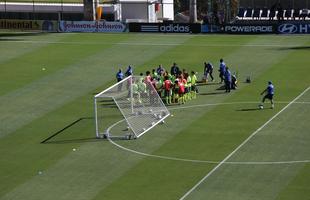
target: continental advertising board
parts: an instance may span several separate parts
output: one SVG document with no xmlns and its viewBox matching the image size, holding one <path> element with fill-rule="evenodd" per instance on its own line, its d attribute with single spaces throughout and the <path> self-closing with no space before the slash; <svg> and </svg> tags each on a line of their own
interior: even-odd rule
<svg viewBox="0 0 310 200">
<path fill-rule="evenodd" d="M 58 27 L 58 25 L 57 21 L 43 20 L 0 20 L 0 29 L 19 30 L 29 30 L 42 31 L 53 32 L 57 31 Z"/>
<path fill-rule="evenodd" d="M 60 21 L 59 26 L 59 31 L 62 32 L 122 32 L 126 31 L 126 25 L 120 22 L 116 22 L 98 21 Z"/>
<path fill-rule="evenodd" d="M 180 23 L 179 23 L 129 23 L 129 31 L 132 32 L 152 32 L 157 33 L 155 32 L 164 33 L 200 33 L 201 31 L 201 24 Z"/>
</svg>

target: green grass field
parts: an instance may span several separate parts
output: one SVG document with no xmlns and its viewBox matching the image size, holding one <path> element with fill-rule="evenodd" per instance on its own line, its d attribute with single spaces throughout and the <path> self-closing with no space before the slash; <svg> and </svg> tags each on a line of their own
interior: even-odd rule
<svg viewBox="0 0 310 200">
<path fill-rule="evenodd" d="M 0 200 L 12 199 L 17 200 L 76 200 L 123 199 L 146 200 L 197 199 L 244 200 L 248 199 L 267 200 L 309 200 L 310 194 L 310 122 L 310 83 L 309 72 L 310 38 L 306 35 L 291 36 L 269 35 L 193 35 L 171 34 L 58 34 L 1 33 L 0 42 Z M 126 68 L 129 64 L 133 65 L 135 74 L 149 70 L 162 63 L 167 70 L 173 62 L 177 62 L 181 68 L 197 71 L 201 77 L 204 61 L 211 61 L 217 70 L 220 57 L 224 59 L 233 72 L 238 72 L 239 80 L 239 88 L 228 95 L 219 89 L 220 84 L 210 84 L 199 86 L 199 94 L 196 99 L 182 105 L 168 106 L 173 115 L 166 119 L 166 123 L 155 127 L 137 140 L 116 140 L 112 142 L 102 139 L 95 139 L 93 96 L 115 82 L 115 75 L 119 67 Z M 269 109 L 270 104 L 267 100 L 264 110 L 257 110 L 257 106 L 261 98 L 260 93 L 267 85 L 267 80 L 272 80 L 276 88 L 275 109 Z M 112 125 L 119 119 L 119 111 L 114 107 L 103 107 L 107 112 L 107 123 Z M 252 76 L 252 84 L 244 83 L 246 76 Z M 215 70 L 216 83 L 220 80 Z"/>
</svg>

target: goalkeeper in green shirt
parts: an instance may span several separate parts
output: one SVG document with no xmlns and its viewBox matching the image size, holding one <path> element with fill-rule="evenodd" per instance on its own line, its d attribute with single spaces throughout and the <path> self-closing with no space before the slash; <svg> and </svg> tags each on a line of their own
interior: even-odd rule
<svg viewBox="0 0 310 200">
<path fill-rule="evenodd" d="M 134 104 L 136 104 L 138 101 L 138 103 L 142 103 L 140 96 L 139 85 L 138 86 L 139 80 L 137 80 L 133 83 L 132 84 L 132 91 L 133 99 L 132 99 Z"/>
</svg>

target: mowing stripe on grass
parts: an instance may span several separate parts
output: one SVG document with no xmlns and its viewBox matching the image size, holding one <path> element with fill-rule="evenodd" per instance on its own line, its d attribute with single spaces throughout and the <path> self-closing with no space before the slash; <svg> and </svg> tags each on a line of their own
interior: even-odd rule
<svg viewBox="0 0 310 200">
<path fill-rule="evenodd" d="M 88 143 L 82 145 L 77 152 L 81 152 L 80 157 L 74 157 L 70 154 L 60 158 L 58 162 L 52 165 L 47 167 L 48 169 L 43 171 L 44 180 L 39 177 L 35 176 L 25 179 L 22 183 L 18 182 L 15 187 L 4 195 L 3 199 L 17 198 L 22 197 L 30 199 L 38 199 L 44 194 L 45 199 L 76 199 L 91 199 L 93 195 L 96 195 L 99 191 L 118 179 L 119 176 L 124 176 L 126 172 L 136 165 L 142 158 L 135 155 L 129 155 L 117 149 L 115 153 L 114 149 L 110 152 L 112 145 L 108 145 Z M 134 47 L 129 50 L 134 53 L 127 55 L 123 52 L 130 51 L 122 46 L 118 45 L 119 50 L 114 46 L 115 51 L 103 55 L 108 59 L 103 61 L 104 64 L 114 63 L 124 63 L 133 61 L 133 65 L 145 62 L 148 59 L 154 59 L 155 62 L 158 56 L 171 49 L 171 47 L 153 47 L 144 47 L 139 51 Z M 108 69 L 101 69 L 93 78 L 97 78 L 102 71 L 103 78 L 99 79 L 103 82 L 104 77 L 109 76 L 107 79 L 111 80 L 111 74 L 109 74 Z M 175 41 L 179 40 L 181 45 L 187 38 L 181 37 L 184 39 L 180 40 L 177 38 L 169 38 L 169 40 L 173 39 Z M 31 190 L 37 185 L 41 186 L 35 191 Z M 146 40 L 149 38 L 138 38 L 137 36 L 136 40 Z M 162 144 L 162 142 L 155 145 L 155 149 Z M 91 185 L 92 187 L 85 188 L 85 185 Z M 59 198 L 59 194 L 67 194 Z M 64 90 L 68 90 L 71 88 L 65 87 Z M 117 165 L 119 167 L 113 167 L 113 165 Z M 113 54 L 118 55 L 116 58 Z M 89 67 L 93 67 L 89 63 Z M 109 152 L 109 154 L 105 154 L 105 152 Z M 155 53 L 151 51 L 157 51 Z M 50 102 L 53 104 L 56 102 Z"/>
<path fill-rule="evenodd" d="M 137 156 L 114 149 L 110 143 L 84 143 L 77 151 L 68 154 L 46 167 L 43 171 L 43 175 L 30 176 L 16 183 L 10 187 L 10 191 L 5 191 L 3 199 L 42 199 L 42 195 L 46 199 L 90 199 L 99 192 L 98 199 L 102 199 L 100 194 L 110 185 L 117 185 L 120 177 L 126 177 L 128 171 L 131 172 L 135 171 L 136 167 L 140 167 L 152 159 L 146 159 L 142 160 L 141 156 Z M 160 133 L 156 135 L 148 135 L 140 141 L 140 144 L 145 142 L 147 152 L 153 152 L 164 144 L 168 140 L 172 138 L 186 128 L 187 124 L 177 127 L 176 133 L 170 130 L 168 135 L 160 138 L 165 133 Z M 289 53 L 270 51 L 276 54 L 274 60 L 281 59 Z M 32 141 L 39 134 L 35 127 L 38 124 L 35 122 L 29 125 L 34 126 L 34 133 L 30 134 Z M 195 103 L 203 102 L 210 102 L 213 97 L 196 99 Z M 270 60 L 262 60 L 263 68 L 269 68 Z M 163 193 L 167 199 L 172 199 L 176 196 L 172 196 L 171 191 Z M 114 57 L 117 63 L 123 58 L 123 50 L 118 58 Z M 196 119 L 199 119 L 200 113 L 188 121 L 189 124 Z M 125 197 L 131 198 L 134 194 L 129 192 Z M 163 132 L 168 129 L 160 128 L 155 131 Z M 220 101 L 229 97 L 230 95 L 220 97 Z M 63 109 L 74 112 L 73 110 L 68 109 L 68 106 L 64 106 Z M 176 57 L 182 59 L 186 51 L 182 51 L 182 56 Z M 166 57 L 171 57 L 175 58 L 173 52 Z M 134 59 L 143 58 L 143 51 L 140 56 Z M 116 192 L 120 192 L 120 188 L 116 187 Z M 258 50 L 260 56 L 263 49 Z M 139 186 L 138 190 L 144 195 Z M 155 58 L 153 62 L 159 64 Z M 47 161 L 43 157 L 41 162 Z M 153 196 L 154 199 L 162 196 Z M 201 113 L 206 113 L 209 111 L 205 110 Z M 234 49 L 230 48 L 233 53 L 235 53 Z M 126 187 L 122 192 L 127 192 Z M 151 144 L 154 140 L 157 144 Z M 159 165 L 166 162 L 158 162 Z M 11 176 L 12 177 L 15 175 L 14 171 Z M 163 176 L 163 174 L 156 174 L 159 176 Z M 234 56 L 238 56 L 239 51 Z M 8 178 L 8 182 L 13 182 Z M 55 144 L 54 148 L 59 147 Z M 189 178 L 184 181 L 192 180 Z M 35 164 L 39 161 L 33 161 Z M 201 53 L 197 50 L 197 54 Z M 124 59 L 128 59 L 125 55 Z M 43 145 L 41 148 L 47 147 Z M 242 49 L 244 51 L 249 49 Z"/>
<path fill-rule="evenodd" d="M 49 44 L 50 43 L 43 43 L 45 42 L 39 43 L 25 43 L 21 41 L 12 39 L 12 37 L 6 38 L 1 37 L 0 44 L 0 50 L 1 54 L 0 55 L 0 64 L 7 62 L 9 60 L 11 60 L 19 57 L 30 52 L 33 52 Z M 48 39 L 50 42 L 54 42 L 57 43 L 63 37 L 49 37 Z M 6 40 L 1 40 L 3 39 L 8 39 Z"/>
<path fill-rule="evenodd" d="M 262 43 L 264 44 L 185 44 L 182 46 L 193 47 L 288 47 L 295 48 L 293 47 L 299 48 L 306 47 L 308 46 L 302 46 L 291 44 L 266 44 Z M 106 42 L 76 42 L 56 41 L 49 41 L 29 40 L 11 41 L 7 40 L 9 41 L 2 41 L 0 42 L 9 43 L 17 43 L 44 44 L 54 44 L 75 45 L 112 45 L 116 43 Z M 177 46 L 180 44 L 176 43 L 172 43 L 166 42 L 168 43 L 162 43 L 134 42 L 119 42 L 118 45 L 131 46 Z"/>
<path fill-rule="evenodd" d="M 240 65 L 240 71 L 245 71 L 249 70 L 248 68 L 257 70 L 257 73 L 253 78 L 255 83 L 255 78 L 260 76 L 264 71 L 271 67 L 277 62 L 279 62 L 287 56 L 291 52 L 285 51 L 276 51 L 271 58 L 256 61 L 268 53 L 268 50 L 263 49 L 257 49 L 256 54 L 257 58 L 251 58 L 252 52 L 245 48 L 238 48 L 240 49 L 232 50 L 228 55 L 224 55 L 225 60 L 229 60 L 229 62 L 243 62 Z M 182 130 L 191 131 L 192 122 L 198 119 L 203 115 L 207 113 L 210 109 L 204 111 L 198 112 L 181 112 L 179 120 L 183 118 L 187 120 L 187 123 L 179 127 L 178 123 L 174 124 L 169 124 L 169 129 L 173 130 L 173 132 L 169 132 L 169 134 L 161 133 L 156 133 L 157 137 L 155 138 L 149 138 L 149 136 L 144 137 L 138 142 L 134 142 L 133 146 L 131 143 L 126 143 L 126 147 L 137 150 L 141 149 L 143 153 L 144 152 L 151 154 L 155 151 L 151 146 L 158 146 L 163 143 L 161 137 L 166 139 L 166 144 L 169 144 L 167 147 L 169 149 L 170 141 L 174 144 L 173 140 L 174 141 L 179 141 L 179 138 L 176 138 L 178 133 L 182 132 Z M 189 102 L 189 104 L 197 104 L 217 102 L 221 102 L 228 98 L 232 98 L 238 95 L 245 87 L 249 88 L 253 87 L 253 84 L 241 84 L 238 90 L 228 95 L 221 92 L 216 93 L 220 95 L 209 95 L 208 98 L 203 98 L 203 89 L 210 92 L 210 90 L 214 91 L 220 86 L 216 85 L 209 85 L 211 87 L 201 88 L 200 92 L 201 96 L 193 101 Z M 248 42 L 248 44 L 253 44 L 259 43 L 262 41 L 267 41 L 263 38 L 259 37 L 258 38 Z M 249 99 L 253 92 L 249 95 L 245 96 L 245 99 Z M 160 132 L 165 130 L 157 130 Z M 166 147 L 162 147 L 160 148 L 165 149 Z M 287 41 L 290 43 L 293 41 Z M 207 51 L 206 54 L 210 54 Z M 244 57 L 249 59 L 243 59 Z M 256 63 L 253 63 L 255 59 Z M 260 67 L 260 70 L 256 69 Z M 296 43 L 299 45 L 301 43 Z M 139 145 L 135 144 L 138 143 Z"/>
<path fill-rule="evenodd" d="M 0 97 L 0 120 L 2 124 L 0 128 L 0 138 L 10 133 L 35 119 L 36 119 L 53 110 L 104 84 L 111 81 L 119 66 L 127 66 L 128 64 L 139 65 L 155 57 L 172 48 L 174 46 L 158 47 L 157 46 L 140 48 L 141 47 L 131 48 L 129 51 L 121 45 L 116 44 L 111 47 L 86 58 L 82 59 L 68 67 L 53 74 L 51 74 L 24 87 Z M 181 44 L 188 38 L 174 39 Z M 138 38 L 133 37 L 133 41 Z M 104 65 L 103 67 L 102 60 L 104 60 Z"/>
<path fill-rule="evenodd" d="M 199 112 L 180 112 L 178 118 L 179 120 L 185 118 L 187 122 L 180 125 L 177 123 L 170 123 L 168 118 L 169 129 L 163 126 L 157 127 L 156 130 L 152 131 L 141 139 L 130 142 L 120 141 L 122 145 L 138 151 L 146 152 L 150 154 L 155 154 L 165 149 L 169 149 L 170 143 L 177 146 L 177 143 L 184 140 L 180 133 L 184 133 L 184 131 L 190 131 L 190 126 L 192 126 L 192 122 L 209 113 L 213 109 L 206 109 Z M 260 69 L 253 79 L 255 83 L 255 78 L 260 76 L 264 71 L 272 67 L 275 63 L 279 62 L 287 56 L 291 51 L 285 51 L 271 50 L 268 48 L 257 48 L 256 51 L 255 57 L 253 57 L 253 52 L 246 47 L 245 48 L 241 47 L 236 49 L 229 48 L 229 53 L 226 48 L 225 54 L 220 55 L 224 57 L 224 59 L 230 63 L 234 63 L 239 57 L 241 65 L 237 65 L 240 71 L 259 68 Z M 248 85 L 242 84 L 239 90 L 229 95 L 222 94 L 218 95 L 211 95 L 206 98 L 200 97 L 193 101 L 189 102 L 189 104 L 196 104 L 208 102 L 219 102 L 236 95 L 243 90 L 243 87 L 250 87 L 254 84 Z M 97 199 L 99 199 L 107 193 L 112 193 L 118 191 L 119 188 L 123 186 L 122 181 L 127 181 L 134 177 L 130 176 L 124 175 L 122 179 L 101 191 Z M 130 188 L 130 193 L 140 193 L 140 196 L 146 195 L 150 194 L 139 189 L 135 190 L 135 186 L 139 185 L 139 183 L 146 181 L 148 176 L 151 180 L 154 174 L 155 177 L 157 172 L 161 170 L 154 169 L 154 172 L 146 175 L 146 179 L 140 176 L 137 178 L 139 182 Z M 210 50 L 206 50 L 204 54 L 208 55 L 208 59 L 212 59 L 218 60 L 219 56 L 218 54 L 213 54 L 214 51 L 221 51 L 221 48 L 210 48 Z M 154 160 L 152 159 L 144 159 L 136 166 L 134 168 L 141 168 L 148 163 L 148 160 Z M 259 37 L 247 42 L 248 44 L 259 43 L 264 39 Z M 271 52 L 274 53 L 272 58 L 264 59 L 259 59 Z M 176 189 L 185 185 L 179 182 L 175 185 Z M 170 161 L 161 161 L 156 159 L 154 162 L 163 164 Z M 217 89 L 213 87 L 203 88 L 208 91 Z M 176 196 L 168 196 L 168 194 L 163 198 L 168 199 L 172 199 Z M 207 39 L 198 42 L 204 44 L 208 43 Z M 110 195 L 116 199 L 120 196 L 116 194 L 115 196 Z M 172 57 L 175 55 L 171 53 L 171 55 L 168 54 L 167 57 Z M 205 49 L 200 47 L 199 51 L 203 51 Z M 296 45 L 300 45 L 301 43 L 297 41 Z M 148 196 L 152 199 L 157 199 L 154 197 Z M 130 172 L 135 173 L 133 168 Z M 187 179 L 183 181 L 189 181 L 192 179 Z M 186 45 L 183 50 L 186 52 Z M 165 189 L 160 188 L 164 193 Z M 157 181 L 156 177 L 153 181 Z M 176 161 L 171 163 L 177 163 Z M 157 194 L 161 194 L 159 191 Z M 172 120 L 176 122 L 178 121 Z M 248 58 L 250 59 L 243 59 Z"/>
<path fill-rule="evenodd" d="M 121 149 L 129 152 L 143 156 L 156 158 L 161 159 L 178 161 L 185 162 L 201 163 L 214 164 L 219 164 L 222 162 L 220 161 L 204 160 L 190 159 L 174 157 L 161 155 L 151 154 L 143 152 L 128 148 L 119 144 L 109 137 L 108 139 L 112 144 Z M 226 161 L 222 164 L 244 165 L 275 165 L 290 164 L 309 163 L 310 161 L 310 160 L 304 159 L 306 160 L 301 160 L 279 161 Z M 230 105 L 237 104 L 256 104 L 259 102 L 232 102 L 230 103 L 221 103 L 205 104 L 186 106 L 171 108 L 168 110 L 175 110 L 195 108 L 210 106 Z M 279 104 L 290 104 L 288 103 L 297 104 L 310 104 L 310 102 L 297 102 L 299 101 L 291 102 L 279 101 L 274 103 Z M 111 129 L 126 120 L 124 119 L 123 119 L 111 125 L 107 130 L 108 134 L 109 133 Z"/>
<path fill-rule="evenodd" d="M 184 199 L 189 195 L 203 182 L 210 176 L 219 168 L 230 158 L 243 146 L 252 138 L 266 126 L 274 119 L 284 111 L 292 104 L 297 100 L 310 89 L 310 87 L 308 87 L 300 94 L 295 98 L 288 104 L 277 113 L 273 116 L 266 122 L 260 127 L 255 131 L 245 140 L 234 150 L 228 155 L 217 165 L 207 174 L 196 184 L 187 192 L 179 199 L 182 200 Z"/>
<path fill-rule="evenodd" d="M 293 198 L 277 198 L 282 191 L 288 191 L 287 185 L 300 173 L 303 167 L 309 166 L 309 163 L 298 163 L 300 164 L 278 165 L 228 165 L 224 164 L 197 188 L 185 199 L 205 199 L 220 200 L 224 199 L 237 200 L 246 200 L 250 199 L 257 200 L 265 199 L 265 200 L 288 199 Z M 299 104 L 293 104 L 257 134 L 227 161 L 249 161 L 264 160 L 268 161 L 277 160 L 296 160 L 309 157 L 310 147 L 309 143 L 310 139 L 309 131 L 310 125 L 306 119 L 309 119 L 310 107 Z M 307 190 L 309 183 L 309 178 L 304 184 L 294 184 L 297 193 L 300 188 L 305 190 L 301 193 L 306 193 L 309 197 L 309 190 Z M 295 193 L 295 199 L 308 199 L 301 197 Z M 299 100 L 310 94 L 309 90 Z M 189 189 L 190 187 L 196 183 L 193 183 L 188 186 Z M 307 173 L 303 175 L 307 177 Z M 196 179 L 199 180 L 199 175 Z"/>
<path fill-rule="evenodd" d="M 120 143 L 127 147 L 152 154 L 158 152 L 174 152 L 173 148 L 180 149 L 176 146 L 182 146 L 182 141 L 187 140 L 182 137 L 191 131 L 190 126 L 193 126 L 193 121 L 198 120 L 203 120 L 201 116 L 212 116 L 211 109 L 202 110 L 201 108 L 200 112 L 179 112 L 178 119 L 179 120 L 183 118 L 187 121 L 181 125 L 174 120 L 169 123 L 169 118 L 166 123 L 169 124 L 169 128 L 157 127 L 155 131 L 151 131 L 151 133 L 138 140 L 131 142 L 120 141 Z M 257 48 L 255 52 L 255 56 L 253 56 L 253 52 L 247 50 L 249 48 L 232 49 L 228 48 L 231 52 L 225 52 L 224 59 L 230 63 L 235 63 L 236 60 L 240 59 L 240 69 L 245 70 L 261 68 L 256 75 L 255 73 L 255 78 L 261 76 L 263 72 L 272 67 L 278 62 L 287 57 L 291 51 L 280 51 L 276 48 L 271 50 L 268 48 Z M 189 102 L 189 104 L 207 102 L 219 102 L 242 93 L 244 87 L 253 88 L 256 84 L 256 79 L 253 78 L 255 84 L 247 85 L 243 84 L 237 91 L 229 95 L 225 95 L 223 94 L 206 96 L 209 98 L 198 98 L 194 101 Z M 127 185 L 128 189 L 132 193 L 139 193 L 141 197 L 146 196 L 151 192 L 149 187 L 149 193 L 139 189 L 135 189 L 141 182 L 145 182 L 149 183 L 148 178 L 155 182 L 159 181 L 153 176 L 157 177 L 156 173 L 162 173 L 155 169 L 154 171 L 144 177 L 140 176 L 135 179 L 139 182 L 131 187 L 131 185 Z M 112 186 L 102 190 L 101 195 L 98 195 L 98 199 L 106 193 L 110 193 L 117 192 L 120 187 L 124 186 L 124 184 L 115 182 Z M 143 166 L 148 164 L 149 160 L 152 160 L 157 163 L 165 165 L 168 161 L 164 161 L 149 159 L 145 159 L 134 168 L 143 168 Z M 213 48 L 205 52 L 205 54 L 210 56 L 208 58 L 217 60 L 220 56 L 217 54 L 213 54 L 212 51 L 221 51 L 221 49 Z M 254 41 L 250 41 L 249 44 L 258 43 L 265 39 L 258 37 Z M 119 182 L 126 181 L 134 178 L 129 175 L 122 178 Z M 179 182 L 174 185 L 176 189 L 184 187 L 184 183 Z M 170 192 L 168 194 L 164 193 L 165 195 L 164 199 L 172 199 L 177 196 L 169 196 Z M 167 188 L 160 188 L 160 186 L 156 185 L 162 192 L 165 192 Z M 209 91 L 217 88 L 209 87 L 205 89 Z M 119 195 L 111 195 L 108 197 L 114 197 L 116 200 Z M 188 178 L 183 180 L 183 182 L 192 181 Z M 200 140 L 200 144 L 205 144 L 201 138 Z M 248 93 L 245 99 L 251 98 Z M 155 199 L 157 197 L 149 196 L 150 199 Z M 207 43 L 207 39 L 206 41 L 201 41 L 198 43 Z M 251 95 L 257 95 L 252 90 Z M 163 193 L 157 191 L 158 196 Z M 135 173 L 133 168 L 130 173 Z M 269 56 L 265 59 L 260 59 L 265 57 L 265 56 Z M 217 152 L 215 148 L 213 152 Z M 229 148 L 228 152 L 232 152 Z M 181 190 L 186 190 L 187 187 Z M 282 38 L 276 38 L 279 40 Z M 298 41 L 296 44 L 300 44 Z M 270 56 L 271 52 L 273 56 Z M 151 193 L 156 193 L 155 191 Z"/>
</svg>

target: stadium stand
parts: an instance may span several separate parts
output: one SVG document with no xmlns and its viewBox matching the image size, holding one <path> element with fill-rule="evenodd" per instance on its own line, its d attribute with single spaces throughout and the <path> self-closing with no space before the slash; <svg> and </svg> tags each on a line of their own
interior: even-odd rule
<svg viewBox="0 0 310 200">
<path fill-rule="evenodd" d="M 300 9 L 293 9 L 293 20 L 300 19 Z"/>
<path fill-rule="evenodd" d="M 247 18 L 252 18 L 253 10 L 252 8 L 247 8 L 245 16 Z"/>
<path fill-rule="evenodd" d="M 309 13 L 309 10 L 307 9 L 302 9 L 300 14 L 300 18 L 303 20 L 305 20 Z"/>
<path fill-rule="evenodd" d="M 265 6 L 262 10 L 261 15 L 261 19 L 267 19 L 268 17 L 268 8 L 266 7 Z"/>
<path fill-rule="evenodd" d="M 286 18 L 286 20 L 292 19 L 292 9 L 287 9 L 286 11 L 285 9 L 284 18 Z"/>
<path fill-rule="evenodd" d="M 255 21 L 259 21 L 264 20 L 268 21 L 297 20 L 310 20 L 310 0 L 295 1 L 293 0 L 269 1 L 263 0 L 239 0 L 239 6 L 238 13 L 236 18 L 239 22 L 242 21 L 250 21 L 248 20 Z"/>
<path fill-rule="evenodd" d="M 240 7 L 238 11 L 238 13 L 237 17 L 243 19 L 245 14 L 245 9 L 242 7 Z"/>
<path fill-rule="evenodd" d="M 253 12 L 253 19 L 255 20 L 256 19 L 260 19 L 261 9 L 259 8 L 255 8 Z"/>
<path fill-rule="evenodd" d="M 270 10 L 269 13 L 268 18 L 269 16 L 269 20 L 274 20 L 274 18 L 276 15 L 276 11 L 274 10 Z"/>
</svg>

